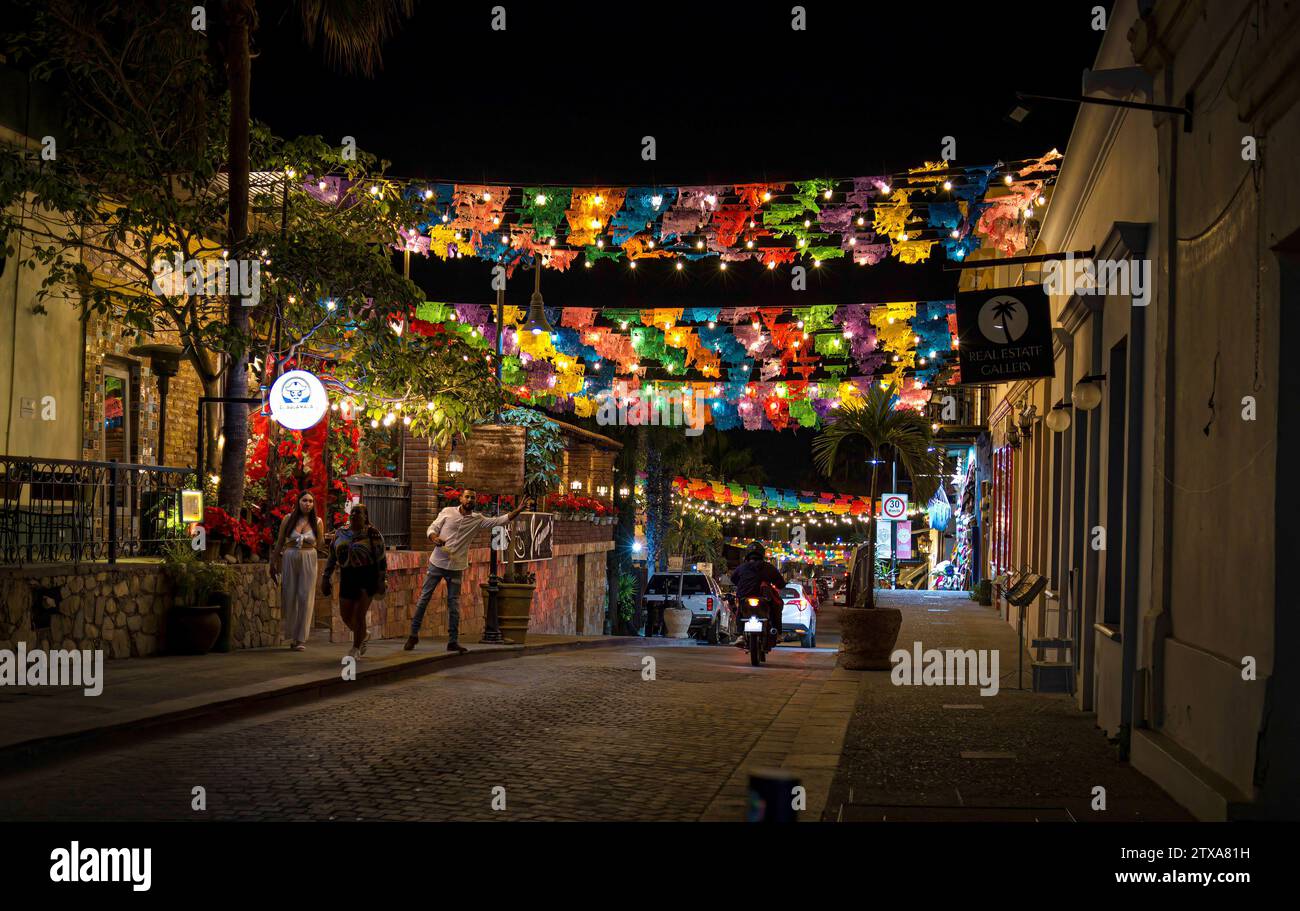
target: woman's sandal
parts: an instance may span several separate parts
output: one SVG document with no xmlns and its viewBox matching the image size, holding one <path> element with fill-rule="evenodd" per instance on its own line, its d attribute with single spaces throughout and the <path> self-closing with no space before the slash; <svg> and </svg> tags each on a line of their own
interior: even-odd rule
<svg viewBox="0 0 1300 911">
<path fill-rule="evenodd" d="M 295 644 L 292 648 L 293 651 L 300 652 L 304 652 L 306 649 L 305 644 L 300 642 Z"/>
</svg>

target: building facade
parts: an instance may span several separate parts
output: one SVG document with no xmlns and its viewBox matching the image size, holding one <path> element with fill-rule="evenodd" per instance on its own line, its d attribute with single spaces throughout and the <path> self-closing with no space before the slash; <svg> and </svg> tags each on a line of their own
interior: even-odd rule
<svg viewBox="0 0 1300 911">
<path fill-rule="evenodd" d="M 1096 284 L 1062 288 L 1070 264 L 973 269 L 962 278 L 967 290 L 1052 281 L 1055 376 L 996 387 L 990 419 L 991 518 L 985 538 L 985 571 L 998 579 L 1027 568 L 1049 577 L 1046 595 L 1025 609 L 1026 640 L 1065 640 L 1069 647 L 1039 650 L 1040 660 L 1071 663 L 1076 701 L 1140 769 L 1201 818 L 1298 816 L 1296 680 L 1291 664 L 1298 632 L 1283 573 L 1296 554 L 1296 497 L 1283 470 L 1299 383 L 1283 355 L 1295 339 L 1300 278 L 1300 183 L 1288 152 L 1300 139 L 1300 8 L 1292 2 L 1119 1 L 1114 6 L 1087 94 L 1191 109 L 1189 115 L 1082 104 L 1033 253 L 1091 252 Z M 1019 623 L 1019 610 L 998 598 L 1008 622 Z"/>
</svg>

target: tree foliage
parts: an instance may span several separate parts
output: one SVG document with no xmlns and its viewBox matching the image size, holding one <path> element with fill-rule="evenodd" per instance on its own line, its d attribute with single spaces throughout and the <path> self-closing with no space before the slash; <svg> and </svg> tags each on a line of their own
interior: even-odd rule
<svg viewBox="0 0 1300 911">
<path fill-rule="evenodd" d="M 931 430 L 923 415 L 914 410 L 895 407 L 896 387 L 892 384 L 886 388 L 874 384 L 862 400 L 849 400 L 843 403 L 833 422 L 824 427 L 812 444 L 814 464 L 828 478 L 839 468 L 849 468 L 853 463 L 851 452 L 855 445 L 864 445 L 871 464 L 870 496 L 873 507 L 879 495 L 879 462 L 887 455 L 898 460 L 911 480 L 911 497 L 914 502 L 926 503 L 938 488 L 944 466 L 943 456 L 933 444 Z M 876 522 L 869 523 L 869 543 L 855 554 L 855 562 L 865 560 L 870 571 L 864 592 L 853 591 L 852 607 L 865 600 L 867 607 L 874 607 L 875 551 Z"/>
<path fill-rule="evenodd" d="M 493 413 L 498 400 L 490 362 L 455 336 L 394 331 L 408 325 L 424 295 L 393 266 L 394 245 L 422 216 L 417 203 L 384 178 L 385 163 L 358 149 L 353 156 L 314 137 L 285 140 L 254 122 L 250 142 L 252 219 L 246 247 L 260 271 L 260 292 L 246 332 L 227 319 L 226 299 L 192 283 L 160 280 L 163 262 L 221 263 L 229 200 L 225 187 L 229 101 L 203 34 L 191 29 L 189 13 L 161 0 L 128 5 L 51 0 L 28 7 L 23 25 L 8 38 L 5 52 L 33 78 L 59 89 L 66 127 L 55 138 L 52 158 L 39 146 L 0 148 L 0 230 L 9 256 L 28 269 L 47 268 L 36 305 L 58 296 L 107 317 L 139 337 L 172 332 L 210 395 L 233 360 L 253 354 L 253 389 L 285 365 L 305 366 L 339 381 L 373 422 L 402 420 L 412 431 L 442 441 Z"/>
<path fill-rule="evenodd" d="M 715 517 L 701 514 L 689 509 L 682 503 L 675 507 L 667 535 L 667 546 L 670 554 L 683 555 L 685 565 L 694 562 L 709 562 L 720 567 L 723 563 L 723 537 L 720 524 Z"/>
<path fill-rule="evenodd" d="M 519 407 L 506 410 L 499 419 L 501 424 L 522 427 L 526 430 L 524 458 L 524 492 L 528 495 L 539 499 L 556 490 L 560 483 L 560 462 L 565 445 L 564 437 L 557 423 L 548 419 L 541 413 L 528 408 Z"/>
</svg>

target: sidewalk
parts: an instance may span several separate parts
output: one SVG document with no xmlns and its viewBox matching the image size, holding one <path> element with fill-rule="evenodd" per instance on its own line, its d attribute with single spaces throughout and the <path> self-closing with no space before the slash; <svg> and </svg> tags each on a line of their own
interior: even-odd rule
<svg viewBox="0 0 1300 911">
<path fill-rule="evenodd" d="M 461 656 L 446 652 L 446 638 L 423 637 L 414 651 L 402 651 L 403 638 L 374 640 L 358 664 L 356 680 L 343 680 L 341 663 L 350 645 L 329 642 L 326 630 L 316 630 L 306 652 L 292 652 L 286 647 L 241 650 L 225 654 L 139 658 L 104 662 L 103 692 L 93 698 L 74 687 L 5 687 L 0 690 L 0 772 L 77 750 L 113 744 L 178 725 L 279 708 L 297 702 L 343 694 L 352 686 L 389 682 L 400 677 L 437 671 L 448 665 L 500 660 L 565 649 L 613 645 L 628 641 L 620 637 L 529 634 L 525 646 L 464 643 L 471 653 Z"/>
<path fill-rule="evenodd" d="M 963 592 L 885 591 L 878 595 L 880 605 L 901 608 L 904 619 L 895 648 L 911 651 L 916 641 L 924 648 L 998 650 L 1001 681 L 997 695 L 981 696 L 978 686 L 895 686 L 888 671 L 846 672 L 858 676 L 856 704 L 823 818 L 829 821 L 990 820 L 1191 821 L 1192 817 L 1150 780 L 1117 759 L 1117 749 L 1096 726 L 1092 715 L 1078 711 L 1072 696 L 1031 692 L 1029 655 L 1024 662 L 1025 690 L 1017 689 L 1017 638 L 1015 629 L 1000 619 L 993 608 L 978 605 Z M 1106 811 L 1092 810 L 1093 787 L 1105 787 Z"/>
</svg>

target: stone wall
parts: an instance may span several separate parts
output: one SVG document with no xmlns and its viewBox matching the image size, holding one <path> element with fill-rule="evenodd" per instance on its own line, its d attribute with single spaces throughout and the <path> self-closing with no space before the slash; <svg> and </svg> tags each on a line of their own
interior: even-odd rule
<svg viewBox="0 0 1300 911">
<path fill-rule="evenodd" d="M 45 565 L 0 569 L 0 648 L 13 648 L 21 641 L 34 648 L 104 649 L 109 658 L 142 657 L 166 651 L 166 614 L 173 602 L 170 584 L 157 563 Z M 232 636 L 236 648 L 271 646 L 281 643 L 278 586 L 270 579 L 265 563 L 233 565 Z"/>
<path fill-rule="evenodd" d="M 536 563 L 537 589 L 534 594 L 530 632 L 557 634 L 598 634 L 603 633 L 607 596 L 606 553 L 613 548 L 613 526 L 599 526 L 588 522 L 556 521 L 553 559 Z M 429 551 L 388 551 L 387 594 L 373 601 L 368 615 L 369 635 L 374 638 L 406 638 L 428 564 Z M 484 603 L 479 584 L 487 584 L 489 563 L 488 532 L 484 530 L 471 548 L 469 569 L 464 573 L 460 602 L 461 638 L 472 642 L 480 638 L 484 627 Z M 427 608 L 421 635 L 446 637 L 448 619 L 445 583 L 440 585 Z M 337 610 L 338 581 L 336 576 L 333 595 L 329 599 L 317 594 L 316 611 L 318 626 L 328 614 L 332 642 L 351 641 L 351 636 Z"/>
</svg>

